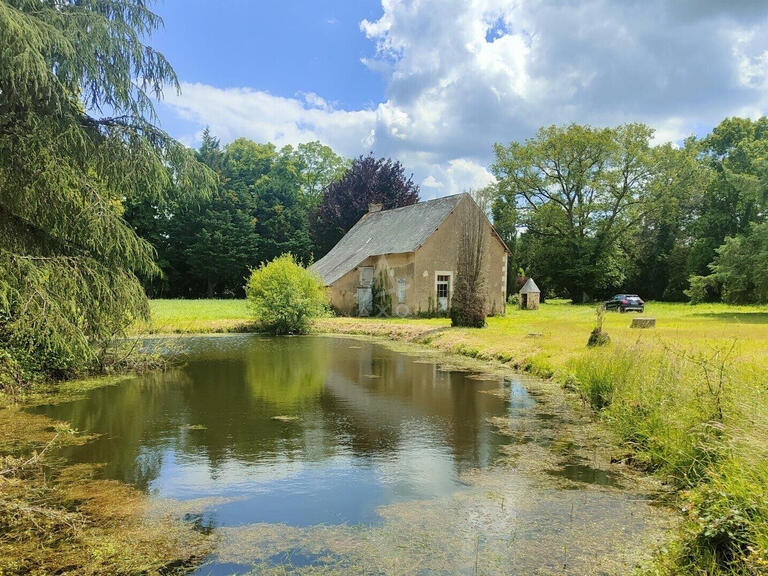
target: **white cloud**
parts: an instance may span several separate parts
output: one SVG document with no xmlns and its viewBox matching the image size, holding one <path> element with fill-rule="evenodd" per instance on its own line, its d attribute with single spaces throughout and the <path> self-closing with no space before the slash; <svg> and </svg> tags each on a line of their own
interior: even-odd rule
<svg viewBox="0 0 768 576">
<path fill-rule="evenodd" d="M 213 133 L 226 142 L 241 136 L 248 137 L 261 142 L 272 142 L 279 146 L 317 139 L 329 144 L 345 155 L 358 155 L 375 124 L 376 112 L 369 110 L 347 111 L 336 109 L 314 93 L 307 93 L 295 98 L 278 97 L 262 91 L 245 88 L 234 88 L 224 89 L 196 83 L 182 83 L 180 95 L 169 95 L 164 102 L 174 108 L 178 114 L 184 118 L 210 127 Z"/>
<path fill-rule="evenodd" d="M 422 187 L 431 188 L 441 188 L 445 186 L 432 175 L 430 175 L 422 181 L 421 184 Z"/>
<path fill-rule="evenodd" d="M 371 109 L 345 110 L 310 91 L 289 98 L 247 88 L 219 88 L 198 84 L 182 84 L 183 95 L 167 101 L 183 117 L 210 128 L 225 141 L 241 136 L 283 144 L 318 138 L 349 157 L 371 151 L 399 159 L 423 186 L 423 196 L 456 192 L 493 181 L 486 167 L 492 159 L 492 143 L 529 138 L 540 125 L 574 122 L 609 125 L 630 121 L 644 121 L 657 129 L 656 142 L 679 140 L 694 131 L 707 130 L 725 116 L 738 114 L 759 115 L 768 112 L 768 4 L 743 1 L 734 6 L 713 0 L 631 0 L 624 2 L 585 0 L 579 2 L 510 0 L 382 0 L 383 16 L 360 24 L 361 32 L 376 45 L 376 56 L 363 63 L 387 78 L 387 94 Z"/>
</svg>

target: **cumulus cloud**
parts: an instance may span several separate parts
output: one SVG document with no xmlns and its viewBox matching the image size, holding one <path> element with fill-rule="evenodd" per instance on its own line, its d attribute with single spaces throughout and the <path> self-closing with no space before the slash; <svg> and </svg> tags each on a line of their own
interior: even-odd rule
<svg viewBox="0 0 768 576">
<path fill-rule="evenodd" d="M 309 92 L 297 97 L 282 97 L 249 88 L 221 88 L 195 83 L 181 83 L 181 94 L 173 94 L 166 97 L 165 104 L 170 105 L 181 117 L 210 127 L 213 133 L 226 142 L 242 136 L 262 142 L 270 141 L 279 146 L 312 140 L 320 140 L 329 144 L 342 153 L 348 155 L 357 154 L 370 143 L 370 135 L 374 127 L 376 114 L 371 110 L 346 111 L 337 109 L 316 94 Z"/>
<path fill-rule="evenodd" d="M 656 141 L 676 141 L 695 131 L 707 130 L 725 116 L 738 114 L 756 116 L 768 109 L 768 3 L 757 1 L 727 3 L 714 0 L 584 0 L 580 2 L 485 0 L 382 0 L 383 16 L 360 24 L 361 32 L 376 45 L 376 56 L 363 63 L 387 78 L 387 92 L 374 107 L 345 111 L 312 92 L 284 97 L 246 88 L 219 88 L 197 84 L 183 84 L 182 95 L 168 100 L 178 113 L 202 125 L 207 124 L 225 141 L 241 135 L 282 144 L 318 138 L 350 157 L 369 151 L 400 159 L 414 174 L 426 198 L 481 186 L 493 181 L 486 167 L 492 159 L 492 143 L 530 138 L 541 125 L 573 122 L 609 125 L 630 121 L 644 121 L 657 129 Z"/>
</svg>

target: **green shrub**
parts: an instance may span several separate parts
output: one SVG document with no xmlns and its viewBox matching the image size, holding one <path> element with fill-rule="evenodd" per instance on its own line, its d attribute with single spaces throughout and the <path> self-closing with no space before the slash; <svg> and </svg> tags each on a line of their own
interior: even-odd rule
<svg viewBox="0 0 768 576">
<path fill-rule="evenodd" d="M 726 462 L 714 472 L 711 481 L 688 493 L 691 501 L 683 508 L 687 511 L 687 524 L 685 528 L 689 536 L 685 552 L 699 565 L 717 565 L 721 570 L 744 571 L 751 562 L 757 566 L 760 554 L 765 558 L 766 550 L 761 548 L 759 538 L 765 536 L 768 512 L 765 499 L 768 495 L 765 484 L 766 474 L 764 470 L 756 477 L 749 463 L 738 459 Z M 762 569 L 768 570 L 765 564 Z"/>
<path fill-rule="evenodd" d="M 305 333 L 310 329 L 311 320 L 326 313 L 327 309 L 324 288 L 321 278 L 315 273 L 296 263 L 292 255 L 285 254 L 252 271 L 245 288 L 254 319 L 260 328 L 274 334 L 298 334 Z"/>
<path fill-rule="evenodd" d="M 705 302 L 718 301 L 718 282 L 714 275 L 707 276 L 691 276 L 689 279 L 689 288 L 683 292 L 690 300 L 690 304 L 699 304 Z"/>
</svg>

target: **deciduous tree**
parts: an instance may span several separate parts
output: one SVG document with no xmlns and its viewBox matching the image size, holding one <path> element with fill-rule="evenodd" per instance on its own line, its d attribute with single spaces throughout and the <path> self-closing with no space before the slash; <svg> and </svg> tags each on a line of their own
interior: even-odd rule
<svg viewBox="0 0 768 576">
<path fill-rule="evenodd" d="M 416 203 L 419 199 L 419 187 L 413 181 L 412 176 L 407 176 L 404 167 L 397 161 L 382 158 L 377 159 L 372 155 L 357 157 L 343 176 L 328 186 L 312 221 L 311 230 L 316 250 L 315 260 L 325 255 L 368 210 L 370 203 L 381 203 L 384 209 L 391 209 Z"/>
<path fill-rule="evenodd" d="M 479 200 L 477 210 L 467 210 L 462 213 L 458 228 L 458 245 L 456 267 L 456 279 L 452 297 L 450 314 L 452 326 L 480 328 L 485 325 L 486 313 L 485 304 L 487 292 L 483 271 L 489 239 L 489 231 L 485 214 L 489 197 L 482 193 L 473 195 Z"/>
<path fill-rule="evenodd" d="M 533 273 L 548 277 L 551 283 L 547 288 L 562 291 L 578 302 L 623 281 L 627 255 L 621 244 L 656 204 L 659 189 L 653 186 L 657 159 L 649 144 L 653 131 L 643 124 L 628 124 L 612 129 L 599 129 L 576 125 L 542 128 L 535 137 L 522 144 L 514 142 L 507 146 L 495 144 L 496 159 L 493 170 L 499 182 L 499 191 L 507 205 L 517 207 L 519 226 L 524 227 L 527 243 L 537 255 L 537 260 L 531 263 Z"/>
</svg>

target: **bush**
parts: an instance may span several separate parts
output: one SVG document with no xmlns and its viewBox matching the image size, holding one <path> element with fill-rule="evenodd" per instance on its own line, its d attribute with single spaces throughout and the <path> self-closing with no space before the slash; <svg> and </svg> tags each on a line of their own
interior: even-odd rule
<svg viewBox="0 0 768 576">
<path fill-rule="evenodd" d="M 315 273 L 298 265 L 291 254 L 285 254 L 252 271 L 245 288 L 247 297 L 255 320 L 260 328 L 276 335 L 306 333 L 310 327 L 311 320 L 326 313 L 327 309 L 324 288 L 321 278 Z"/>
</svg>

